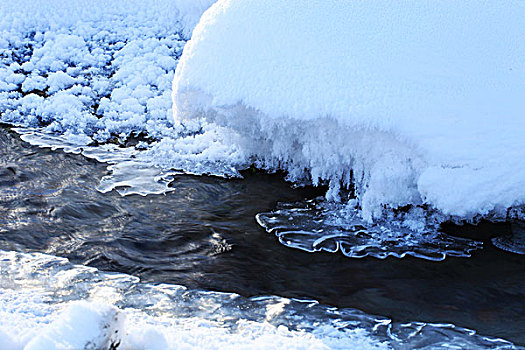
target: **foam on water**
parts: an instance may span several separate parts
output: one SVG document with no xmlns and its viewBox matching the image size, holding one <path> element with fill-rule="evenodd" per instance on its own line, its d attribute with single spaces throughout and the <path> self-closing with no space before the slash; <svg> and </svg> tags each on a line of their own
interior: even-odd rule
<svg viewBox="0 0 525 350">
<path fill-rule="evenodd" d="M 264 296 L 247 299 L 236 294 L 190 290 L 178 285 L 153 285 L 141 283 L 137 278 L 128 275 L 104 273 L 93 268 L 71 264 L 65 259 L 38 253 L 29 254 L 0 251 L 0 335 L 2 344 L 11 344 L 10 349 L 27 349 L 96 348 L 118 344 L 124 349 L 174 349 L 183 346 L 189 348 L 304 348 L 323 349 L 334 348 L 387 349 L 438 349 L 447 348 L 512 349 L 518 348 L 507 341 L 481 336 L 472 331 L 449 324 L 428 324 L 416 322 L 400 324 L 383 317 L 368 315 L 353 309 L 339 309 L 321 305 L 314 301 L 290 299 L 273 296 Z"/>
</svg>

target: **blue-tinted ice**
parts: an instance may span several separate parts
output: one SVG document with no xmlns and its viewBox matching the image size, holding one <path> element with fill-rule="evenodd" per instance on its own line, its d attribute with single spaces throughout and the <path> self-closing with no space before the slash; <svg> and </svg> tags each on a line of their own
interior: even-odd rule
<svg viewBox="0 0 525 350">
<path fill-rule="evenodd" d="M 512 235 L 506 235 L 498 237 L 493 238 L 492 242 L 495 246 L 499 248 L 516 254 L 525 255 L 525 206 L 518 207 L 512 208 L 508 211 L 507 219 L 510 223 L 511 227 Z"/>
<path fill-rule="evenodd" d="M 384 220 L 373 223 L 366 222 L 359 215 L 358 210 L 348 205 L 327 202 L 323 200 L 318 199 L 295 203 L 280 203 L 276 211 L 265 213 L 261 213 L 256 216 L 256 221 L 270 233 L 274 233 L 284 245 L 310 252 L 320 251 L 335 252 L 340 251 L 346 256 L 353 258 L 359 258 L 369 256 L 383 259 L 389 256 L 401 258 L 407 255 L 425 259 L 438 261 L 443 260 L 446 256 L 469 257 L 471 252 L 482 248 L 482 242 L 451 236 L 437 231 L 437 224 L 427 224 L 425 217 L 420 215 L 413 217 L 409 215 L 392 217 L 392 221 Z"/>
</svg>

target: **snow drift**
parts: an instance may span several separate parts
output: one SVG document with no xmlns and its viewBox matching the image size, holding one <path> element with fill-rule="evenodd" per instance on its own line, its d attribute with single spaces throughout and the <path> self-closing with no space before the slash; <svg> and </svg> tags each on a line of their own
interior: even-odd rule
<svg viewBox="0 0 525 350">
<path fill-rule="evenodd" d="M 185 48 L 175 73 L 173 92 L 175 122 L 184 124 L 200 118 L 228 129 L 237 136 L 229 138 L 242 150 L 246 161 L 270 170 L 285 169 L 291 180 L 329 183 L 328 198 L 339 199 L 341 186 L 355 190 L 365 219 L 380 217 L 384 207 L 396 208 L 408 205 L 429 205 L 447 215 L 468 219 L 481 215 L 504 217 L 507 208 L 525 203 L 525 41 L 521 39 L 525 26 L 525 3 L 517 0 L 476 2 L 436 1 L 290 1 L 275 3 L 257 0 L 221 0 L 205 12 Z"/>
</svg>

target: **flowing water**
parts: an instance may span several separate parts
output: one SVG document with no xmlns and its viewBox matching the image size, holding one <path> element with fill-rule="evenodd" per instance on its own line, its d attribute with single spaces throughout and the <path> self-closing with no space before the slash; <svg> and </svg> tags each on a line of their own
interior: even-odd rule
<svg viewBox="0 0 525 350">
<path fill-rule="evenodd" d="M 378 259 L 368 257 L 357 259 L 322 252 L 313 254 L 283 246 L 255 222 L 255 215 L 275 210 L 279 202 L 291 202 L 314 198 L 322 194 L 322 189 L 306 188 L 294 189 L 279 176 L 247 172 L 242 180 L 230 180 L 213 177 L 175 175 L 170 185 L 172 191 L 166 194 L 142 196 L 138 195 L 121 196 L 114 191 L 103 193 L 96 190 L 101 178 L 108 173 L 106 165 L 82 156 L 38 148 L 21 141 L 17 135 L 4 127 L 0 129 L 0 249 L 27 252 L 42 252 L 67 258 L 73 263 L 93 266 L 105 271 L 117 271 L 140 277 L 144 282 L 180 284 L 192 289 L 234 292 L 244 296 L 277 295 L 285 297 L 313 299 L 340 308 L 357 308 L 367 313 L 384 315 L 398 322 L 421 321 L 453 324 L 474 329 L 483 334 L 507 339 L 518 344 L 525 344 L 525 257 L 504 252 L 493 247 L 490 242 L 493 237 L 511 232 L 509 224 L 483 223 L 477 226 L 447 226 L 442 229 L 452 235 L 482 240 L 485 248 L 473 252 L 470 258 L 447 257 L 444 261 L 436 262 L 411 257 Z"/>
</svg>

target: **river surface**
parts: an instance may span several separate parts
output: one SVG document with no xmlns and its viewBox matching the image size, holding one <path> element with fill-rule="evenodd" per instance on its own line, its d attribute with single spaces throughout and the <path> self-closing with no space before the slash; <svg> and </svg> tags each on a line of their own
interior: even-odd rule
<svg viewBox="0 0 525 350">
<path fill-rule="evenodd" d="M 474 252 L 471 258 L 447 258 L 440 263 L 415 258 L 351 259 L 338 254 L 308 253 L 281 245 L 274 236 L 265 232 L 254 220 L 256 214 L 274 209 L 278 201 L 291 202 L 320 196 L 322 190 L 311 188 L 294 189 L 278 175 L 246 173 L 243 180 L 178 175 L 171 184 L 175 191 L 160 195 L 131 195 L 123 197 L 114 191 L 103 194 L 95 189 L 102 177 L 108 173 L 105 165 L 78 155 L 38 148 L 21 141 L 17 134 L 0 125 L 0 249 L 26 252 L 37 251 L 68 258 L 74 263 L 97 267 L 102 270 L 123 272 L 140 277 L 144 282 L 180 284 L 195 289 L 233 292 L 246 296 L 270 295 L 314 299 L 325 304 L 359 309 L 371 314 L 383 315 L 400 322 L 416 321 L 450 323 L 476 330 L 482 334 L 506 339 L 525 346 L 525 257 L 498 250 L 491 245 L 490 238 L 509 233 L 510 225 L 485 223 L 475 226 L 447 226 L 442 229 L 450 234 L 484 241 L 484 249 Z"/>
</svg>

